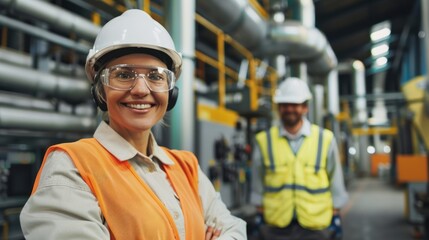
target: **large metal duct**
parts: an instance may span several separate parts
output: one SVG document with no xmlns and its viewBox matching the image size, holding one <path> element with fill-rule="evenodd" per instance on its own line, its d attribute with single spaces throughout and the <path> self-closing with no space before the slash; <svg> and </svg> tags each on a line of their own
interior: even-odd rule
<svg viewBox="0 0 429 240">
<path fill-rule="evenodd" d="M 95 118 L 91 116 L 92 117 L 79 116 L 73 115 L 39 111 L 24 109 L 26 110 L 0 106 L 0 126 L 5 129 L 39 130 L 50 131 L 83 133 L 88 132 L 93 132 L 97 126 L 97 122 Z"/>
<path fill-rule="evenodd" d="M 82 103 L 90 99 L 90 85 L 88 81 L 78 79 L 78 80 L 56 75 L 41 72 L 36 70 L 5 63 L 0 64 L 0 87 L 5 90 L 34 94 L 41 93 L 64 100 L 72 104 Z"/>
<path fill-rule="evenodd" d="M 94 40 L 96 36 L 100 29 L 100 27 L 95 25 L 90 21 L 78 15 L 72 13 L 59 7 L 49 3 L 45 1 L 37 0 L 0 0 L 0 4 L 5 6 L 7 8 L 15 10 L 21 13 L 29 15 L 41 20 L 62 31 L 70 33 L 74 33 L 85 38 L 89 40 Z"/>
<path fill-rule="evenodd" d="M 230 0 L 226 1 L 210 0 L 197 0 L 197 9 L 201 14 L 234 38 L 241 44 L 254 52 L 257 56 L 286 55 L 293 61 L 302 61 L 308 63 L 309 66 L 308 71 L 310 75 L 323 75 L 328 74 L 330 70 L 334 69 L 337 64 L 337 60 L 333 52 L 324 35 L 317 28 L 307 27 L 297 21 L 286 21 L 282 23 L 269 23 L 260 17 L 258 13 L 252 8 L 246 0 Z"/>
</svg>

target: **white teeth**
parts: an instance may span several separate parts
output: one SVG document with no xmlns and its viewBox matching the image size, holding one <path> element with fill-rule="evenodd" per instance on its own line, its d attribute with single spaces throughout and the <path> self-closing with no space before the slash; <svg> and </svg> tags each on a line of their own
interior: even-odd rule
<svg viewBox="0 0 429 240">
<path fill-rule="evenodd" d="M 128 107 L 136 109 L 146 109 L 151 107 L 151 105 L 149 104 L 127 104 Z"/>
</svg>

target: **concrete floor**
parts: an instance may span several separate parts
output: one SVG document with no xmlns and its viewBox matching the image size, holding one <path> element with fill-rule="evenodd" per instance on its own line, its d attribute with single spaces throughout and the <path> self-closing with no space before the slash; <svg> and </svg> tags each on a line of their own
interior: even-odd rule
<svg viewBox="0 0 429 240">
<path fill-rule="evenodd" d="M 405 192 L 404 188 L 397 187 L 376 178 L 362 178 L 360 179 L 354 179 L 348 187 L 350 198 L 348 203 L 342 211 L 343 218 L 343 240 L 409 240 L 413 239 L 413 226 L 409 223 L 405 214 Z"/>
</svg>

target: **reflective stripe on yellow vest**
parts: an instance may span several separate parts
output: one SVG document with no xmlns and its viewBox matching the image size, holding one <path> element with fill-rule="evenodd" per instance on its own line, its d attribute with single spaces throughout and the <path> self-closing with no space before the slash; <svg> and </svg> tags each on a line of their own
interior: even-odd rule
<svg viewBox="0 0 429 240">
<path fill-rule="evenodd" d="M 88 185 L 99 202 L 100 207 L 109 227 L 111 238 L 119 240 L 140 239 L 162 240 L 169 239 L 179 239 L 179 235 L 173 219 L 168 210 L 146 183 L 139 176 L 128 161 L 119 161 L 99 144 L 95 139 L 91 138 L 72 143 L 61 144 L 50 147 L 46 153 L 44 163 L 50 152 L 60 149 L 68 153 L 84 180 Z M 205 227 L 202 207 L 198 192 L 198 162 L 194 155 L 189 152 L 164 149 L 169 157 L 174 161 L 174 165 L 164 166 L 165 171 L 171 183 L 179 198 L 185 221 L 186 240 L 200 240 L 205 238 Z M 40 170 L 32 192 L 36 191 L 39 180 Z"/>
<path fill-rule="evenodd" d="M 290 224 L 294 215 L 294 210 L 298 221 L 301 226 L 310 229 L 323 229 L 329 226 L 332 216 L 332 199 L 329 187 L 330 185 L 328 175 L 326 171 L 326 166 L 328 150 L 334 135 L 331 131 L 312 125 L 310 135 L 304 138 L 303 143 L 295 156 L 285 137 L 279 135 L 279 127 L 272 127 L 267 131 L 261 132 L 256 135 L 256 139 L 260 147 L 263 158 L 263 163 L 265 168 L 264 181 L 264 195 L 263 200 L 264 218 L 267 223 L 278 227 L 284 227 Z"/>
</svg>

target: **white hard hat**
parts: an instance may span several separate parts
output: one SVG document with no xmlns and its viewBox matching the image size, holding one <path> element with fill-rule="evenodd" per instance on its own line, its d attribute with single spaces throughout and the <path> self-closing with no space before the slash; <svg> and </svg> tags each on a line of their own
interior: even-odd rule
<svg viewBox="0 0 429 240">
<path fill-rule="evenodd" d="M 136 9 L 132 9 L 126 11 L 121 15 L 111 20 L 104 25 L 98 34 L 93 46 L 90 50 L 86 60 L 85 70 L 88 78 L 92 83 L 96 73 L 100 58 L 114 52 L 116 52 L 127 49 L 130 54 L 129 48 L 133 48 L 146 49 L 153 52 L 160 52 L 167 55 L 171 60 L 173 66 L 167 66 L 174 72 L 177 80 L 180 74 L 182 61 L 181 55 L 175 50 L 175 46 L 171 37 L 165 28 L 144 11 Z"/>
<path fill-rule="evenodd" d="M 299 104 L 311 99 L 312 95 L 307 84 L 307 83 L 300 79 L 295 77 L 291 77 L 284 80 L 286 81 L 281 82 L 277 90 L 273 99 L 274 103 L 294 103 Z"/>
</svg>

